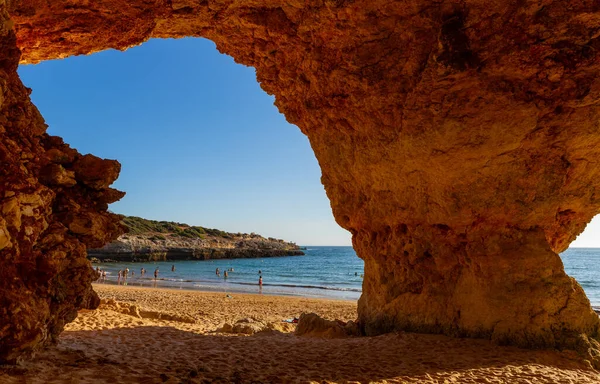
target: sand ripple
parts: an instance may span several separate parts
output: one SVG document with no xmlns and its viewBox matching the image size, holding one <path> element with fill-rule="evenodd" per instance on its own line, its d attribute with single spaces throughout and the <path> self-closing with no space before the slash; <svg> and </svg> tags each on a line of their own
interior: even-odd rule
<svg viewBox="0 0 600 384">
<path fill-rule="evenodd" d="M 0 368 L 0 383 L 316 383 L 596 383 L 600 383 L 600 374 L 571 352 L 529 351 L 516 348 L 495 346 L 484 340 L 453 339 L 442 336 L 401 333 L 375 337 L 330 339 L 298 337 L 286 332 L 294 329 L 289 323 L 277 329 L 281 331 L 260 332 L 250 336 L 215 332 L 226 323 L 233 324 L 244 317 L 266 324 L 278 324 L 283 319 L 299 316 L 303 312 L 314 312 L 331 319 L 352 320 L 355 316 L 357 303 L 351 302 L 236 294 L 229 298 L 222 294 L 122 287 L 96 286 L 104 302 L 97 311 L 83 311 L 61 336 L 58 345 L 42 353 L 34 360 L 17 367 Z"/>
</svg>

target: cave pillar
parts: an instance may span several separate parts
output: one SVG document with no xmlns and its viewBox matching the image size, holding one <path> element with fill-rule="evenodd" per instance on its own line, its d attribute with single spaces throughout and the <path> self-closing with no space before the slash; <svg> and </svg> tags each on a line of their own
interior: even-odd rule
<svg viewBox="0 0 600 384">
<path fill-rule="evenodd" d="M 400 226 L 386 228 L 378 232 L 359 231 L 353 238 L 358 253 L 365 259 L 365 277 L 362 296 L 359 302 L 359 319 L 365 332 L 371 335 L 398 330 L 445 334 L 453 336 L 487 338 L 499 343 L 530 347 L 565 347 L 575 349 L 587 349 L 588 336 L 597 337 L 599 328 L 598 316 L 591 310 L 588 299 L 577 282 L 565 274 L 560 258 L 548 245 L 543 232 L 538 229 L 519 230 L 514 228 L 474 230 L 467 233 L 457 233 L 445 226 Z"/>
<path fill-rule="evenodd" d="M 361 83 L 334 72 L 323 87 L 336 81 L 347 86 L 327 99 L 305 101 L 306 115 L 322 113 L 310 129 L 305 129 L 322 170 L 322 178 L 336 221 L 352 233 L 355 251 L 365 262 L 363 289 L 358 308 L 359 320 L 366 335 L 402 330 L 492 339 L 499 343 L 530 347 L 574 348 L 585 352 L 592 347 L 597 353 L 600 322 L 578 282 L 566 275 L 558 253 L 563 252 L 600 210 L 600 170 L 596 160 L 600 155 L 600 41 L 597 3 L 576 2 L 578 8 L 567 11 L 556 1 L 540 7 L 536 2 L 507 2 L 492 3 L 495 13 L 479 2 L 467 2 L 464 7 L 440 6 L 427 22 L 415 23 L 396 40 L 385 38 L 364 47 L 366 54 L 346 57 L 350 68 L 359 68 Z M 431 28 L 411 43 L 421 28 Z M 510 15 L 502 25 L 496 15 Z"/>
<path fill-rule="evenodd" d="M 547 103 L 523 99 L 499 89 L 472 70 L 468 77 L 462 74 L 441 78 L 429 77 L 426 89 L 416 89 L 412 95 L 420 105 L 399 110 L 395 131 L 376 115 L 362 119 L 370 128 L 308 135 L 323 170 L 323 181 L 337 222 L 352 233 L 355 251 L 365 262 L 363 292 L 358 305 L 359 321 L 365 333 L 371 335 L 400 330 L 492 339 L 498 343 L 533 348 L 543 347 L 576 349 L 598 361 L 600 320 L 579 284 L 566 274 L 558 253 L 563 251 L 600 209 L 598 170 L 591 163 L 598 154 L 600 131 L 597 106 L 589 104 L 565 112 L 564 100 Z M 431 113 L 438 107 L 432 98 L 445 100 L 444 112 Z M 439 72 L 434 63 L 423 77 Z M 600 87 L 594 90 L 593 99 L 600 100 Z"/>
</svg>

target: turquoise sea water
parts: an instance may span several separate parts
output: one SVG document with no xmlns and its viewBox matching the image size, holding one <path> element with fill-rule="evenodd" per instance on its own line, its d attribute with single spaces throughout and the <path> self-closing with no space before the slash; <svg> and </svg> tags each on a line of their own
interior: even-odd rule
<svg viewBox="0 0 600 384">
<path fill-rule="evenodd" d="M 98 264 L 99 268 L 107 270 L 106 284 L 117 284 L 117 270 L 128 268 L 134 272 L 134 276 L 127 279 L 126 284 L 136 286 L 152 286 L 227 292 L 240 292 L 259 293 L 258 278 L 261 270 L 263 278 L 262 293 L 268 294 L 347 299 L 358 299 L 361 293 L 364 264 L 351 247 L 307 247 L 306 256 L 280 257 L 272 258 L 161 262 L 145 263 L 108 263 Z M 587 294 L 593 306 L 600 307 L 600 248 L 572 248 L 561 254 L 567 274 L 576 278 Z M 155 282 L 153 278 L 153 271 L 159 267 L 159 279 Z M 143 266 L 147 271 L 146 277 L 140 278 L 140 270 Z M 233 268 L 226 280 L 223 276 L 223 271 Z M 219 278 L 215 273 L 216 267 L 222 271 Z M 173 264 L 176 268 L 175 272 L 170 271 Z"/>
</svg>

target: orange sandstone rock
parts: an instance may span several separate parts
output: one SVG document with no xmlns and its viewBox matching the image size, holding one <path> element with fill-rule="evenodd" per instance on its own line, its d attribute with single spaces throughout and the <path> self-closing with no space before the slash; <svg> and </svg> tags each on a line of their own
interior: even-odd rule
<svg viewBox="0 0 600 384">
<path fill-rule="evenodd" d="M 276 96 L 276 106 L 308 136 L 322 170 L 322 179 L 338 224 L 352 232 L 355 249 L 365 261 L 365 280 L 359 306 L 359 320 L 364 332 L 374 334 L 399 329 L 491 338 L 500 342 L 532 347 L 596 348 L 600 323 L 579 285 L 565 274 L 557 253 L 565 249 L 600 209 L 600 169 L 595 162 L 600 152 L 600 3 L 594 0 L 541 0 L 445 1 L 313 0 L 307 1 L 149 0 L 77 2 L 67 1 L 13 0 L 9 6 L 24 64 L 111 48 L 124 49 L 153 37 L 205 36 L 241 64 L 255 66 L 262 89 Z M 24 158 L 8 161 L 6 188 L 25 183 L 46 201 L 58 201 L 61 206 L 31 230 L 34 237 L 42 234 L 44 225 L 64 225 L 65 241 L 54 245 L 61 248 L 75 240 L 99 244 L 116 233 L 111 217 L 85 199 L 89 187 L 106 187 L 109 179 L 93 185 L 84 177 L 73 192 L 63 183 L 70 178 L 57 167 L 45 188 L 24 174 L 27 165 L 40 164 Z M 0 64 L 4 70 L 3 97 L 24 100 L 19 110 L 3 108 L 0 116 L 18 126 L 19 135 L 43 135 L 43 122 L 14 74 L 19 54 L 5 16 Z M 5 134 L 0 145 L 35 157 L 46 151 L 67 171 L 71 160 L 50 148 L 29 148 L 35 141 L 17 141 Z M 29 242 L 0 221 L 1 245 L 24 248 Z M 11 207 L 5 223 L 18 221 Z M 95 226 L 94 215 L 100 215 L 105 222 Z"/>
<path fill-rule="evenodd" d="M 0 0 L 0 165 L 0 273 L 0 362 L 13 362 L 30 354 L 58 336 L 65 324 L 76 318 L 78 308 L 95 308 L 100 301 L 90 285 L 95 275 L 86 257 L 86 247 L 104 243 L 117 237 L 121 232 L 118 216 L 106 212 L 106 205 L 98 206 L 95 195 L 103 193 L 114 196 L 114 192 L 106 186 L 118 175 L 118 163 L 109 162 L 112 172 L 103 179 L 97 176 L 97 167 L 86 162 L 83 157 L 63 143 L 62 139 L 46 135 L 44 120 L 29 99 L 30 90 L 23 86 L 16 72 L 20 54 L 16 44 L 16 38 L 7 14 L 4 1 Z M 92 223 L 75 227 L 73 223 L 83 221 Z"/>
</svg>

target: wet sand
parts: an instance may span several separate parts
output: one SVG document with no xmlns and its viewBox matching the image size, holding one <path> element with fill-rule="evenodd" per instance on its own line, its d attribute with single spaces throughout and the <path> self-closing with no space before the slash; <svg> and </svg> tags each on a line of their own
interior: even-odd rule
<svg viewBox="0 0 600 384">
<path fill-rule="evenodd" d="M 328 339 L 295 336 L 292 332 L 295 326 L 281 321 L 311 311 L 330 319 L 352 320 L 356 315 L 356 302 L 242 294 L 227 295 L 220 293 L 99 285 L 94 285 L 104 302 L 98 310 L 81 311 L 77 319 L 67 326 L 57 345 L 37 355 L 35 359 L 19 366 L 0 368 L 0 383 L 324 383 L 547 383 L 600 383 L 600 372 L 593 370 L 573 352 L 533 351 L 496 346 L 484 340 L 454 339 L 443 336 L 399 333 L 375 337 L 355 337 Z M 224 323 L 234 324 L 242 318 L 264 331 L 249 335 L 218 332 Z"/>
</svg>

